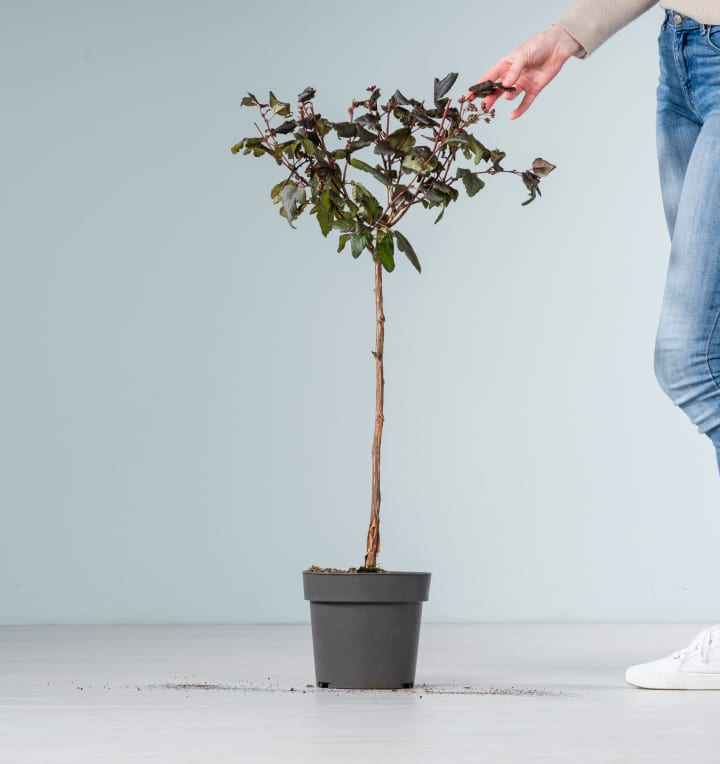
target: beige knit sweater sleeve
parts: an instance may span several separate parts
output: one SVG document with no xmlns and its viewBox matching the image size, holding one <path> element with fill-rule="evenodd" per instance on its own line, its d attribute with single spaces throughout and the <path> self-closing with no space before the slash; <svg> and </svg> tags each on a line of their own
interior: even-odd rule
<svg viewBox="0 0 720 764">
<path fill-rule="evenodd" d="M 564 13 L 555 23 L 562 27 L 583 46 L 584 51 L 579 52 L 578 57 L 583 58 L 593 52 L 616 32 L 634 20 L 650 8 L 657 4 L 657 0 L 581 0 Z"/>
</svg>

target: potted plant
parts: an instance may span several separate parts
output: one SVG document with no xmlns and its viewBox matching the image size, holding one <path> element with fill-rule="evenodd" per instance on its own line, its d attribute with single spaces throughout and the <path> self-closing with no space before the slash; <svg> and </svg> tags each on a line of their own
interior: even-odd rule
<svg viewBox="0 0 720 764">
<path fill-rule="evenodd" d="M 266 104 L 249 92 L 241 104 L 258 110 L 257 133 L 232 146 L 232 153 L 272 158 L 283 174 L 271 191 L 272 200 L 290 225 L 305 211 L 315 216 L 323 236 L 338 232 L 338 252 L 348 249 L 354 259 L 367 252 L 374 266 L 376 319 L 375 372 L 376 410 L 372 443 L 371 513 L 363 565 L 342 570 L 312 566 L 303 572 L 304 596 L 310 603 L 316 682 L 321 687 L 364 688 L 401 688 L 414 686 L 422 604 L 428 597 L 431 573 L 387 571 L 377 566 L 377 556 L 380 549 L 380 461 L 384 414 L 384 317 L 382 286 L 383 271 L 394 271 L 396 252 L 400 251 L 420 274 L 422 266 L 412 245 L 397 227 L 413 206 L 439 210 L 435 223 L 440 221 L 448 205 L 458 199 L 461 186 L 470 198 L 484 188 L 483 176 L 507 173 L 519 176 L 530 194 L 525 205 L 540 195 L 539 183 L 555 166 L 538 157 L 527 171 L 503 169 L 504 151 L 487 149 L 470 130 L 476 124 L 492 120 L 494 113 L 461 96 L 455 104 L 447 95 L 459 75 L 452 73 L 434 81 L 433 103 L 406 97 L 398 90 L 382 105 L 380 90 L 373 85 L 362 98 L 352 100 L 346 120 L 332 121 L 314 109 L 315 90 L 309 86 L 298 95 L 296 112 L 271 91 Z M 481 98 L 504 87 L 489 80 L 470 87 L 472 94 Z M 383 201 L 365 183 L 374 184 L 382 193 Z"/>
</svg>

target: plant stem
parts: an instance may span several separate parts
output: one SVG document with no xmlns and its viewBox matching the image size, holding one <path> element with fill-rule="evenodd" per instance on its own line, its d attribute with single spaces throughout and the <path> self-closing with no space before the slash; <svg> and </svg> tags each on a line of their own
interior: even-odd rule
<svg viewBox="0 0 720 764">
<path fill-rule="evenodd" d="M 372 568 L 376 567 L 376 556 L 380 549 L 380 535 L 379 531 L 381 494 L 380 489 L 380 458 L 382 435 L 384 420 L 383 408 L 384 402 L 384 373 L 383 364 L 384 330 L 385 318 L 383 310 L 382 283 L 382 265 L 379 261 L 375 261 L 375 294 L 376 316 L 376 348 L 373 354 L 376 360 L 376 413 L 372 449 L 372 474 L 371 515 L 366 547 L 365 568 Z"/>
<path fill-rule="evenodd" d="M 436 134 L 434 143 L 432 149 L 432 155 L 435 155 L 442 133 L 447 116 L 451 101 L 448 100 L 445 107 L 441 121 Z"/>
</svg>

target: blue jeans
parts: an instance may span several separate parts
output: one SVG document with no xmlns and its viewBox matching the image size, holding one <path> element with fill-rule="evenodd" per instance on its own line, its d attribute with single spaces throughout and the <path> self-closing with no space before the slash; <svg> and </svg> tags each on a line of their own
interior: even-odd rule
<svg viewBox="0 0 720 764">
<path fill-rule="evenodd" d="M 655 373 L 662 388 L 674 403 L 684 411 L 700 432 L 707 435 L 714 445 L 720 471 L 720 26 L 708 26 L 668 11 L 659 38 L 660 74 L 657 92 L 657 148 L 664 210 L 671 239 L 669 263 L 655 346 Z"/>
</svg>

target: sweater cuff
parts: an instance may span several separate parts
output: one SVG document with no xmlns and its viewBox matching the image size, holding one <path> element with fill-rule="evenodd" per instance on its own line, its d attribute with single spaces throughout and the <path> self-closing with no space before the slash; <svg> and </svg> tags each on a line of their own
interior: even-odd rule
<svg viewBox="0 0 720 764">
<path fill-rule="evenodd" d="M 559 20 L 559 21 L 554 22 L 554 25 L 563 28 L 581 47 L 573 56 L 581 59 L 586 58 L 589 54 L 583 42 L 579 39 L 578 34 Z"/>
<path fill-rule="evenodd" d="M 657 0 L 578 0 L 575 4 L 560 17 L 555 23 L 565 29 L 584 49 L 575 55 L 581 59 L 590 55 L 619 30 L 656 4 Z"/>
<path fill-rule="evenodd" d="M 573 55 L 578 58 L 586 58 L 601 46 L 611 35 L 614 31 L 605 30 L 598 24 L 598 20 L 583 13 L 577 8 L 571 8 L 554 23 L 561 27 L 582 46 L 580 51 Z"/>
</svg>

